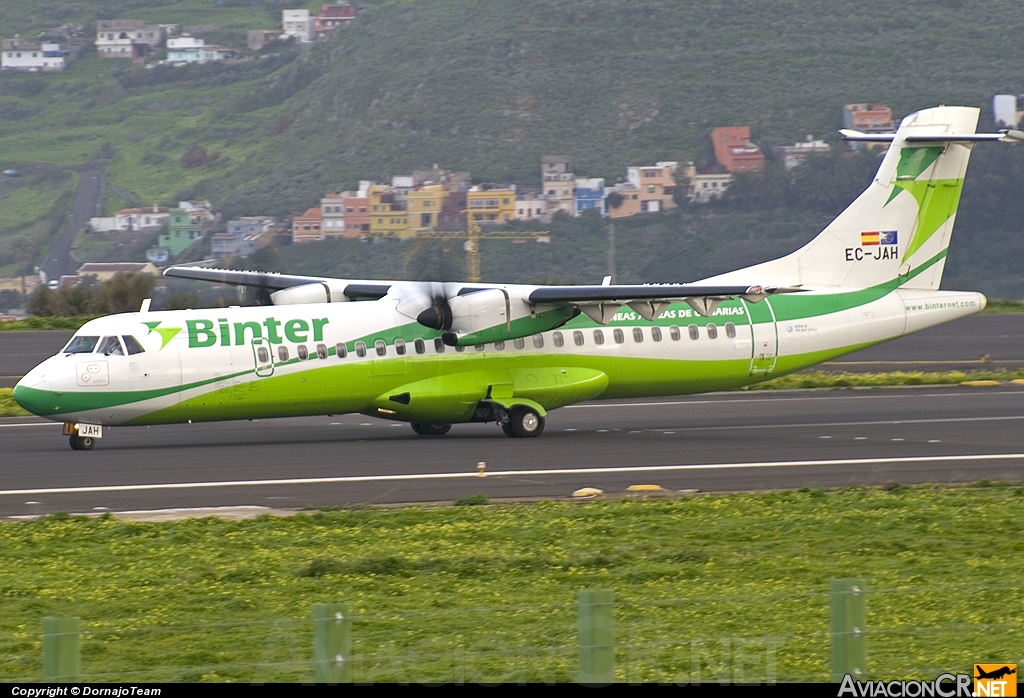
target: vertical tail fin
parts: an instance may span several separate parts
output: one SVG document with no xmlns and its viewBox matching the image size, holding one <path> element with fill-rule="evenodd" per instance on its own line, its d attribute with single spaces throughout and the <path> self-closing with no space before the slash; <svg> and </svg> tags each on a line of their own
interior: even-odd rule
<svg viewBox="0 0 1024 698">
<path fill-rule="evenodd" d="M 902 278 L 900 285 L 908 288 L 938 289 L 973 142 L 962 140 L 941 141 L 941 135 L 974 135 L 980 110 L 972 107 L 937 107 L 916 112 L 903 119 L 871 185 L 811 242 L 786 257 L 725 275 L 758 279 L 757 283 L 776 283 L 809 286 L 843 286 L 868 287 Z"/>
</svg>

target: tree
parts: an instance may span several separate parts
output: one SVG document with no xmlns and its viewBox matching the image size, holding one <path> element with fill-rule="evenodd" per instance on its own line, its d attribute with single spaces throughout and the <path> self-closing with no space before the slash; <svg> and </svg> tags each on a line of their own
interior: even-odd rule
<svg viewBox="0 0 1024 698">
<path fill-rule="evenodd" d="M 609 209 L 617 209 L 624 203 L 624 197 L 619 191 L 612 191 L 607 194 L 606 198 Z"/>
<path fill-rule="evenodd" d="M 106 282 L 100 285 L 87 304 L 89 312 L 99 314 L 133 312 L 139 309 L 144 299 L 151 296 L 155 281 L 150 274 L 119 272 Z"/>
</svg>

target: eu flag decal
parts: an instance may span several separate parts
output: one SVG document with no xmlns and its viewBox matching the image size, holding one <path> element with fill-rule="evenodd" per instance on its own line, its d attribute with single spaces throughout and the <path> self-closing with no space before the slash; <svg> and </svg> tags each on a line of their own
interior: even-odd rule
<svg viewBox="0 0 1024 698">
<path fill-rule="evenodd" d="M 897 231 L 893 231 L 883 231 L 879 234 L 880 240 L 881 245 L 897 245 Z"/>
</svg>

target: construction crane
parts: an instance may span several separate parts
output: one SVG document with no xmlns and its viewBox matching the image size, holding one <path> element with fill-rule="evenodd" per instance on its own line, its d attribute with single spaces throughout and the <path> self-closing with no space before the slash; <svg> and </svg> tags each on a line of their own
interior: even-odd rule
<svg viewBox="0 0 1024 698">
<path fill-rule="evenodd" d="M 471 283 L 478 283 L 482 281 L 481 274 L 479 244 L 480 240 L 519 240 L 534 239 L 538 242 L 550 242 L 549 231 L 497 231 L 483 232 L 479 225 L 469 211 L 463 211 L 467 217 L 467 231 L 457 231 L 445 232 L 433 230 L 418 233 L 417 238 L 440 239 L 465 239 L 464 248 L 467 254 L 467 281 Z"/>
</svg>

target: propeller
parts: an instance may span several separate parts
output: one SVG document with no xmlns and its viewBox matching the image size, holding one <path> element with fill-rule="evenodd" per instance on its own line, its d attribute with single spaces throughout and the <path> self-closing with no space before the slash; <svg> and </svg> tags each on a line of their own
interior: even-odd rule
<svg viewBox="0 0 1024 698">
<path fill-rule="evenodd" d="M 443 332 L 450 330 L 453 324 L 453 313 L 448 299 L 461 288 L 461 284 L 431 282 L 403 283 L 393 290 L 400 300 L 397 309 L 404 314 L 415 319 L 420 325 Z"/>
</svg>

